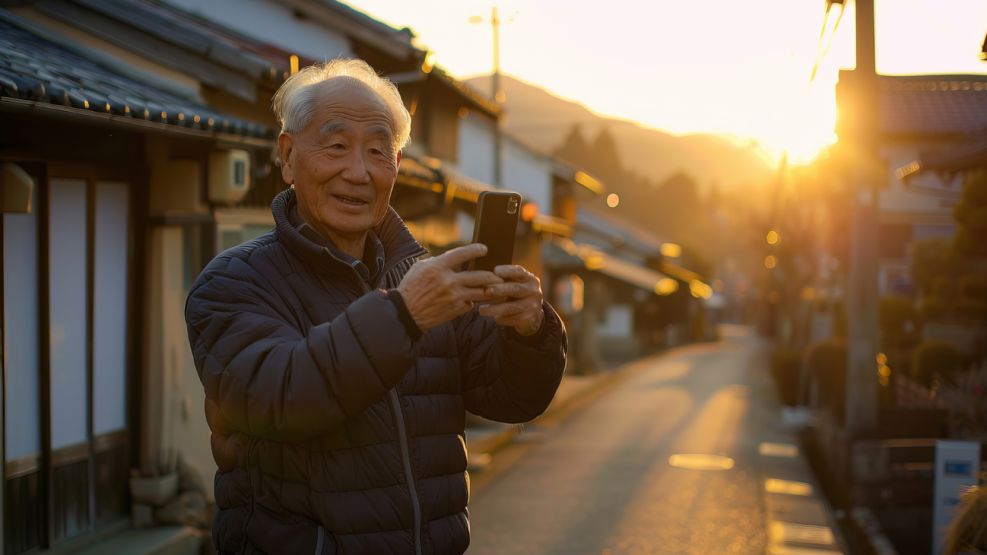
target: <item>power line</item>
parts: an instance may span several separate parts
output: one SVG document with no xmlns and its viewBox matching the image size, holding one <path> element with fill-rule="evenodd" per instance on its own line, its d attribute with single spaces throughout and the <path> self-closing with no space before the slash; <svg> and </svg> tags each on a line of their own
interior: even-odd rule
<svg viewBox="0 0 987 555">
<path fill-rule="evenodd" d="M 818 71 L 820 63 L 828 54 L 837 32 L 845 10 L 843 0 L 828 0 L 825 15 L 823 19 L 817 46 L 816 54 L 809 80 L 811 84 L 814 80 Z M 838 14 L 828 41 L 824 42 L 826 34 L 827 25 L 829 21 L 830 14 L 834 4 L 840 5 Z"/>
</svg>

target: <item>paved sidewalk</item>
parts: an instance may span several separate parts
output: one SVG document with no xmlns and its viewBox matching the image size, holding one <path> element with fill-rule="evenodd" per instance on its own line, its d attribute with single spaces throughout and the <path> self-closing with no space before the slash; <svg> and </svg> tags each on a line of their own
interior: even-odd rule
<svg viewBox="0 0 987 555">
<path fill-rule="evenodd" d="M 839 535 L 830 505 L 823 495 L 806 457 L 799 445 L 797 434 L 807 419 L 804 413 L 789 409 L 780 409 L 778 425 L 770 431 L 771 441 L 762 442 L 758 447 L 761 458 L 761 474 L 766 477 L 764 481 L 765 505 L 769 538 L 768 555 L 832 555 L 845 553 L 845 542 Z"/>
</svg>

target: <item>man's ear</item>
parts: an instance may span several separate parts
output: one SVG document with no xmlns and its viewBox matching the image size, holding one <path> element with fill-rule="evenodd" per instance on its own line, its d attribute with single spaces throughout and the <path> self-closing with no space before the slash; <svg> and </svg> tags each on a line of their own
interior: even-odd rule
<svg viewBox="0 0 987 555">
<path fill-rule="evenodd" d="M 293 137 L 288 132 L 280 132 L 278 139 L 278 149 L 281 168 L 281 172 L 282 178 L 286 184 L 291 185 L 294 183 L 292 166 L 292 157 L 295 146 Z"/>
<path fill-rule="evenodd" d="M 402 151 L 400 150 L 398 150 L 396 158 L 396 165 L 399 166 L 402 158 Z"/>
</svg>

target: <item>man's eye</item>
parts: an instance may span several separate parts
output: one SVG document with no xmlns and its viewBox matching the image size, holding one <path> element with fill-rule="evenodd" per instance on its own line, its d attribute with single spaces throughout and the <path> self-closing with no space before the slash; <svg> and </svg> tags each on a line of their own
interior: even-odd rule
<svg viewBox="0 0 987 555">
<path fill-rule="evenodd" d="M 345 145 L 341 143 L 334 143 L 330 145 L 330 149 L 336 150 L 340 150 L 345 149 Z"/>
</svg>

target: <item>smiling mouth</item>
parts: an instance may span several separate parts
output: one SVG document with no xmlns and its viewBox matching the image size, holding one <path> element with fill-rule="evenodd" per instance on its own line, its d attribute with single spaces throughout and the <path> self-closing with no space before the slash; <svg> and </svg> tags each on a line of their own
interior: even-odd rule
<svg viewBox="0 0 987 555">
<path fill-rule="evenodd" d="M 345 195 L 337 194 L 333 194 L 332 196 L 344 204 L 352 206 L 362 206 L 367 204 L 367 201 L 358 198 Z"/>
</svg>

